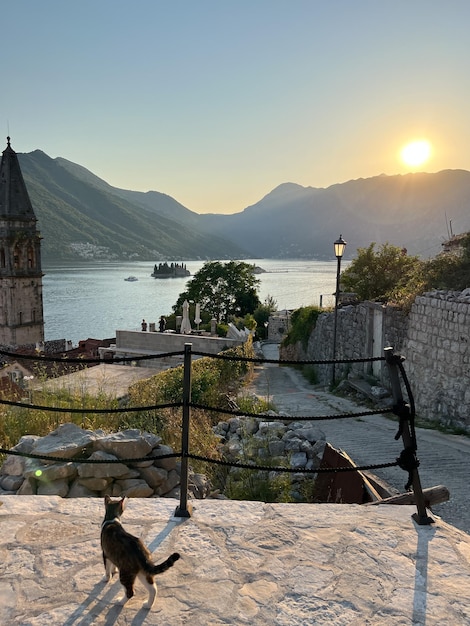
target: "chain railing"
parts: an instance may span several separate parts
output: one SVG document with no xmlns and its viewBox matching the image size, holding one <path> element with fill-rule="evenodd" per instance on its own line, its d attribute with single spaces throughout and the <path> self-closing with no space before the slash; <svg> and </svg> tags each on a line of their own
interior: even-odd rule
<svg viewBox="0 0 470 626">
<path fill-rule="evenodd" d="M 186 343 L 182 351 L 103 361 L 110 363 L 164 358 L 170 356 L 183 356 L 183 380 L 182 401 L 162 404 L 128 407 L 102 409 L 54 407 L 0 399 L 0 404 L 44 411 L 76 413 L 124 413 L 182 407 L 181 452 L 155 457 L 159 459 L 172 457 L 181 458 L 180 491 L 180 501 L 175 513 L 175 517 L 191 517 L 192 507 L 188 499 L 189 473 L 189 463 L 191 459 L 209 463 L 258 471 L 317 474 L 322 473 L 355 472 L 398 466 L 408 473 L 407 491 L 412 488 L 417 509 L 413 517 L 418 524 L 427 525 L 434 521 L 427 513 L 426 504 L 418 471 L 419 464 L 415 428 L 415 409 L 412 391 L 403 366 L 403 357 L 394 353 L 393 348 L 386 348 L 384 357 L 331 360 L 315 360 L 293 361 L 229 356 L 222 353 L 216 355 L 199 351 L 192 351 L 192 343 Z M 248 413 L 244 411 L 230 410 L 198 404 L 191 402 L 191 373 L 193 356 L 242 361 L 261 364 L 266 363 L 282 365 L 320 365 L 338 363 L 352 363 L 378 361 L 385 361 L 389 372 L 394 404 L 391 409 L 372 410 L 324 416 L 288 416 L 296 421 L 313 421 L 354 418 L 387 413 L 393 413 L 399 418 L 399 427 L 395 439 L 402 439 L 404 449 L 395 461 L 361 466 L 306 469 L 266 466 L 207 458 L 190 452 L 190 436 L 191 408 L 231 415 L 250 417 L 262 420 L 276 421 L 271 414 Z M 0 354 L 11 357 L 39 361 L 50 361 L 70 363 L 90 364 L 103 363 L 102 359 L 73 359 L 31 355 L 21 355 L 0 350 Z M 0 453 L 48 461 L 63 462 L 63 458 L 22 452 L 0 448 Z M 86 458 L 73 458 L 75 463 L 123 463 L 131 465 L 152 458 L 148 456 L 140 459 L 93 460 Z M 405 386 L 408 399 L 408 403 L 404 400 L 401 385 L 401 379 Z M 278 420 L 285 421 L 285 415 Z"/>
</svg>

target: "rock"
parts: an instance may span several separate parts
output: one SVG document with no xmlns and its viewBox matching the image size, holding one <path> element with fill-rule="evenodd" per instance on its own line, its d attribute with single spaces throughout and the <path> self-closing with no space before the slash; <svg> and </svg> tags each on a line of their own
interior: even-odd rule
<svg viewBox="0 0 470 626">
<path fill-rule="evenodd" d="M 285 443 L 285 451 L 288 452 L 298 452 L 300 451 L 301 441 L 299 438 L 295 437 L 295 438 L 290 439 L 286 442 Z"/>
<path fill-rule="evenodd" d="M 310 426 L 303 426 L 300 428 L 294 429 L 295 436 L 301 439 L 304 439 L 312 443 L 314 443 L 319 440 L 325 440 L 325 434 L 318 428 Z"/>
<path fill-rule="evenodd" d="M 180 483 L 180 478 L 176 470 L 171 470 L 168 475 L 167 480 L 159 487 L 158 487 L 156 491 L 157 495 L 162 496 L 169 493 L 173 489 Z"/>
<path fill-rule="evenodd" d="M 282 437 L 287 430 L 287 426 L 280 422 L 268 422 L 264 421 L 259 423 L 259 427 L 258 432 L 261 435 L 268 436 L 273 436 Z"/>
<path fill-rule="evenodd" d="M 62 479 L 49 482 L 42 482 L 38 483 L 37 491 L 37 495 L 46 495 L 51 496 L 56 495 L 62 497 L 66 497 L 69 491 L 69 486 L 66 480 Z"/>
<path fill-rule="evenodd" d="M 290 459 L 290 466 L 293 468 L 305 468 L 305 467 L 307 463 L 307 456 L 305 452 L 297 452 L 293 454 L 292 455 Z"/>
<path fill-rule="evenodd" d="M 251 417 L 247 418 L 243 418 L 242 425 L 241 427 L 244 435 L 248 436 L 252 435 L 258 431 L 259 427 L 259 420 L 258 420 L 254 418 Z"/>
<path fill-rule="evenodd" d="M 152 455 L 155 457 L 154 466 L 162 468 L 168 471 L 175 469 L 177 460 L 176 457 L 173 457 L 164 459 L 160 459 L 157 457 L 173 453 L 173 449 L 169 446 L 161 444 L 153 450 Z"/>
<path fill-rule="evenodd" d="M 79 464 L 78 471 L 79 476 L 84 478 L 95 477 L 120 477 L 128 473 L 129 469 L 126 465 L 119 463 L 104 463 L 90 464 Z M 95 451 L 89 458 L 93 460 L 118 460 L 115 456 L 106 453 L 102 451 Z"/>
<path fill-rule="evenodd" d="M 130 479 L 139 478 L 141 474 L 141 473 L 138 469 L 128 468 L 128 469 L 127 473 L 119 477 L 121 479 L 119 480 Z"/>
<path fill-rule="evenodd" d="M 285 443 L 281 440 L 273 440 L 268 443 L 268 448 L 270 456 L 275 456 L 273 457 L 282 456 L 285 454 Z"/>
<path fill-rule="evenodd" d="M 25 458 L 16 456 L 8 456 L 2 466 L 0 470 L 0 475 L 20 476 L 23 475 L 24 470 L 25 466 Z"/>
<path fill-rule="evenodd" d="M 211 491 L 211 485 L 207 478 L 204 474 L 190 474 L 188 484 L 188 489 L 195 499 L 202 499 L 206 498 L 210 495 Z"/>
<path fill-rule="evenodd" d="M 142 477 L 153 490 L 155 490 L 168 480 L 168 473 L 165 469 L 153 466 L 152 467 L 144 468 L 140 469 L 140 474 Z"/>
<path fill-rule="evenodd" d="M 12 455 L 8 456 L 0 469 L 0 493 L 24 495 L 57 495 L 63 497 L 95 497 L 107 494 L 114 496 L 147 497 L 166 494 L 177 488 L 180 483 L 181 466 L 176 457 L 158 458 L 174 452 L 172 448 L 162 444 L 159 436 L 133 429 L 109 435 L 100 430 L 93 432 L 81 429 L 73 424 L 64 424 L 46 437 L 24 436 L 15 447 L 26 453 L 35 452 L 64 459 L 64 463 L 19 457 Z M 206 497 L 210 490 L 210 485 L 205 483 L 202 475 L 195 475 L 190 486 L 195 497 Z M 77 455 L 83 456 L 96 463 L 86 463 L 67 461 Z M 141 458 L 145 460 L 127 464 L 118 461 L 123 458 Z M 96 447 L 114 449 L 119 455 L 110 453 Z"/>
<path fill-rule="evenodd" d="M 24 480 L 20 488 L 17 490 L 16 495 L 36 495 L 37 491 L 37 483 L 34 478 L 24 479 Z"/>
<path fill-rule="evenodd" d="M 76 479 L 72 484 L 67 495 L 67 498 L 95 497 L 97 496 L 97 493 L 91 490 L 84 485 L 79 482 L 82 479 Z"/>
<path fill-rule="evenodd" d="M 0 485 L 1 489 L 8 491 L 16 492 L 22 485 L 24 481 L 23 476 L 13 475 L 8 476 L 3 476 L 0 481 Z"/>
<path fill-rule="evenodd" d="M 139 458 L 144 457 L 151 452 L 154 446 L 152 444 L 158 445 L 157 437 L 154 442 L 150 437 L 144 437 L 138 429 L 132 429 L 111 434 L 97 439 L 95 443 L 95 450 L 101 450 L 122 459 Z"/>
<path fill-rule="evenodd" d="M 229 428 L 228 429 L 230 433 L 236 433 L 237 431 L 240 427 L 240 417 L 233 417 L 228 420 L 228 424 Z"/>
<path fill-rule="evenodd" d="M 104 491 L 107 487 L 112 481 L 112 477 L 104 477 L 100 478 L 96 477 L 92 477 L 88 478 L 79 478 L 76 483 L 85 487 L 90 491 L 99 492 Z"/>
<path fill-rule="evenodd" d="M 40 454 L 68 459 L 82 454 L 84 450 L 91 448 L 97 436 L 91 431 L 82 429 L 72 423 L 67 423 L 60 426 L 50 434 L 38 439 L 33 445 L 32 450 L 35 454 Z"/>
<path fill-rule="evenodd" d="M 35 462 L 33 466 L 24 471 L 25 478 L 35 477 L 39 482 L 49 482 L 62 479 L 69 479 L 74 478 L 77 474 L 77 468 L 75 464 L 71 462 L 63 464 L 43 465 Z"/>
<path fill-rule="evenodd" d="M 321 462 L 322 458 L 323 460 L 324 450 L 326 446 L 326 441 L 324 440 L 318 440 L 312 447 L 312 453 L 311 451 L 312 457 L 318 458 Z"/>
<path fill-rule="evenodd" d="M 120 480 L 116 481 L 122 489 L 122 493 L 121 495 L 129 497 L 137 497 L 142 498 L 152 496 L 154 491 L 143 479 L 128 479 L 126 480 Z"/>
</svg>

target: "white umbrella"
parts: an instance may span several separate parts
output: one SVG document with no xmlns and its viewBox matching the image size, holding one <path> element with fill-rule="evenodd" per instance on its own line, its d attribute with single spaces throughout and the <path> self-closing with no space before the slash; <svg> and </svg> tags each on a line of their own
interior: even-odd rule
<svg viewBox="0 0 470 626">
<path fill-rule="evenodd" d="M 195 315 L 194 322 L 197 326 L 197 330 L 199 330 L 199 325 L 201 322 L 202 321 L 200 317 L 200 303 L 196 303 L 195 308 Z"/>
<path fill-rule="evenodd" d="M 183 315 L 182 320 L 180 331 L 181 334 L 190 334 L 192 330 L 191 325 L 189 318 L 189 304 L 187 300 L 185 300 L 182 307 L 183 311 Z"/>
</svg>

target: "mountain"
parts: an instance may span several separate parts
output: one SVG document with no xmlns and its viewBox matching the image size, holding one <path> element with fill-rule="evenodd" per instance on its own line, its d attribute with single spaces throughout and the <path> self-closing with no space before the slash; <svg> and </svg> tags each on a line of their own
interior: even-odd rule
<svg viewBox="0 0 470 626">
<path fill-rule="evenodd" d="M 304 187 L 293 183 L 282 183 L 252 206 L 232 215 L 198 214 L 185 207 L 168 195 L 154 191 L 144 193 L 113 187 L 83 167 L 62 158 L 52 159 L 40 150 L 18 156 L 43 238 L 42 249 L 45 260 L 74 260 L 78 258 L 137 259 L 153 261 L 167 260 L 267 258 L 305 258 L 332 259 L 334 242 L 341 233 L 348 242 L 347 256 L 353 256 L 356 248 L 388 242 L 408 249 L 409 253 L 433 257 L 451 233 L 470 232 L 470 172 L 463 170 L 446 170 L 433 174 L 418 173 L 353 180 L 325 188 Z"/>
<path fill-rule="evenodd" d="M 383 176 L 354 180 L 322 189 L 302 186 L 291 183 L 282 184 L 257 203 L 234 215 L 201 215 L 205 231 L 218 235 L 229 232 L 232 240 L 248 249 L 257 251 L 257 256 L 262 258 L 303 257 L 332 259 L 333 242 L 341 233 L 348 242 L 350 253 L 373 242 L 380 244 L 387 242 L 407 248 L 409 253 L 432 257 L 439 251 L 441 243 L 448 238 L 452 229 L 455 234 L 470 231 L 470 172 L 463 170 L 445 170 L 434 174 L 419 173 L 391 176 Z"/>
<path fill-rule="evenodd" d="M 18 154 L 21 168 L 36 215 L 43 240 L 41 245 L 43 260 L 48 261 L 86 259 L 147 260 L 154 262 L 161 260 L 198 259 L 225 259 L 246 257 L 246 250 L 222 237 L 205 233 L 197 228 L 197 214 L 193 213 L 165 194 L 130 192 L 114 188 L 84 168 L 61 158 L 53 159 L 40 150 L 25 154 Z"/>
</svg>

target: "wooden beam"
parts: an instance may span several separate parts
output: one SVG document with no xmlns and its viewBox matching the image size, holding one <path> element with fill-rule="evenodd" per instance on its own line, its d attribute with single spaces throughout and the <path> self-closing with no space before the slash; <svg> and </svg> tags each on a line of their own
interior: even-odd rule
<svg viewBox="0 0 470 626">
<path fill-rule="evenodd" d="M 429 508 L 434 505 L 448 501 L 450 497 L 449 489 L 442 485 L 424 489 L 423 493 L 426 507 Z M 403 494 L 399 494 L 391 497 L 371 502 L 365 504 L 368 505 L 390 504 L 397 505 L 411 505 L 416 504 L 413 492 L 408 492 Z"/>
</svg>

